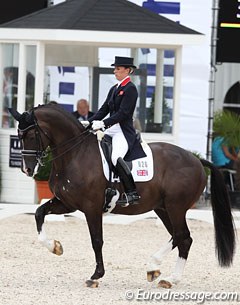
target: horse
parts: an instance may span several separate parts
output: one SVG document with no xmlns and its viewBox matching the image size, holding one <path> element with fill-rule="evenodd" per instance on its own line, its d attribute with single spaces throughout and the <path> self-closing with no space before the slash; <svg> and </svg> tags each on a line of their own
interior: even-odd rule
<svg viewBox="0 0 240 305">
<path fill-rule="evenodd" d="M 39 241 L 51 252 L 60 255 L 64 252 L 61 243 L 55 240 L 49 240 L 44 229 L 44 219 L 47 214 L 67 214 L 78 210 L 84 213 L 90 234 L 92 246 L 95 254 L 96 267 L 94 273 L 85 283 L 87 287 L 98 287 L 99 279 L 103 277 L 105 272 L 102 252 L 103 242 L 103 207 L 105 199 L 105 191 L 109 185 L 109 181 L 104 176 L 97 138 L 94 133 L 87 129 L 68 112 L 59 105 L 46 104 L 37 106 L 21 114 L 12 108 L 8 110 L 18 122 L 18 134 L 22 144 L 22 170 L 27 176 L 32 177 L 36 171 L 36 166 L 44 160 L 45 150 L 50 147 L 52 154 L 52 166 L 49 185 L 54 197 L 36 209 L 35 218 Z M 161 142 L 148 143 L 152 152 L 154 172 L 153 178 L 149 181 L 136 183 L 137 190 L 141 197 L 138 204 L 125 207 L 116 205 L 111 213 L 115 214 L 132 215 L 142 214 L 153 210 L 161 220 L 171 237 L 169 241 L 150 257 L 147 269 L 147 278 L 149 282 L 158 281 L 158 287 L 170 288 L 181 280 L 192 242 L 192 238 L 186 220 L 186 213 L 203 193 L 207 183 L 205 168 L 209 169 L 211 178 L 210 189 L 214 224 L 216 253 L 219 265 L 225 267 L 230 267 L 233 261 L 235 246 L 235 230 L 228 193 L 221 173 L 211 162 L 197 157 L 191 152 L 173 144 Z M 160 266 L 165 256 L 176 247 L 178 248 L 178 256 L 174 271 L 168 276 L 161 275 Z M 124 192 L 120 182 L 115 185 L 119 193 Z"/>
</svg>

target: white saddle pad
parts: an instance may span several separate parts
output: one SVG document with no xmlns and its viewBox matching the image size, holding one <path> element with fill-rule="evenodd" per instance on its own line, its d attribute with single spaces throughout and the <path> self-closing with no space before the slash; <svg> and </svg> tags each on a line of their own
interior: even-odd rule
<svg viewBox="0 0 240 305">
<path fill-rule="evenodd" d="M 146 155 L 146 157 L 142 158 L 132 161 L 132 168 L 131 172 L 134 180 L 136 182 L 145 182 L 151 180 L 153 177 L 153 161 L 152 152 L 149 146 L 146 142 L 142 142 L 141 144 Z M 100 141 L 99 139 L 98 143 L 102 161 L 103 169 L 104 174 L 107 180 L 109 180 L 109 167 L 101 147 Z"/>
</svg>

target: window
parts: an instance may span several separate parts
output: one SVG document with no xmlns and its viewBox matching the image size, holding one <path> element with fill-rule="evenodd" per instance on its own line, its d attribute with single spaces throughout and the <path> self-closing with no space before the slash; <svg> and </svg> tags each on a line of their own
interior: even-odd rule
<svg viewBox="0 0 240 305">
<path fill-rule="evenodd" d="M 2 85 L 2 92 L 0 92 L 0 96 L 2 108 L 2 128 L 9 128 L 14 127 L 15 123 L 13 119 L 9 114 L 8 109 L 10 107 L 17 109 L 19 101 L 18 96 L 19 94 L 24 94 L 24 99 L 20 102 L 24 103 L 22 108 L 26 110 L 30 108 L 34 105 L 35 76 L 36 68 L 36 46 L 29 45 L 25 46 L 24 44 L 24 55 L 26 58 L 26 66 L 24 66 L 23 76 L 21 77 L 25 78 L 23 91 L 20 92 L 18 81 L 20 71 L 19 68 L 19 58 L 20 50 L 18 44 L 1 44 L 1 66 L 2 74 L 0 78 Z"/>
<path fill-rule="evenodd" d="M 35 84 L 36 64 L 36 46 L 26 46 L 26 83 L 25 102 L 25 110 L 27 110 L 34 106 L 34 98 Z"/>
<path fill-rule="evenodd" d="M 2 44 L 1 47 L 2 53 L 1 51 L 2 71 L 2 90 L 1 94 L 2 104 L 2 128 L 14 127 L 14 123 L 12 118 L 8 112 L 8 107 L 12 107 L 17 108 L 18 80 L 18 63 L 19 65 L 18 59 L 19 49 L 17 44 Z"/>
<path fill-rule="evenodd" d="M 130 49 L 116 49 L 100 48 L 99 55 L 100 68 L 96 67 L 94 71 L 94 89 L 97 89 L 93 93 L 93 110 L 96 111 L 104 101 L 110 86 L 115 84 L 116 80 L 113 75 L 113 69 L 111 68 L 111 64 L 114 60 L 114 56 L 130 56 L 134 57 L 134 63 L 138 68 L 132 76 L 132 80 L 137 87 L 139 95 L 135 114 L 135 118 L 138 125 L 142 132 L 167 133 L 172 133 L 174 96 L 174 78 L 175 54 L 174 50 L 136 49 L 133 56 Z"/>
</svg>

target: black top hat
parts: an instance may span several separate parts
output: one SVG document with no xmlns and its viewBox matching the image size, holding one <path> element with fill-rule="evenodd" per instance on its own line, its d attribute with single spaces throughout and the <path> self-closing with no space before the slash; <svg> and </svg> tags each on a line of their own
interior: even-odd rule
<svg viewBox="0 0 240 305">
<path fill-rule="evenodd" d="M 136 68 L 136 67 L 133 63 L 133 58 L 129 57 L 123 57 L 115 56 L 115 62 L 110 66 L 118 66 L 129 67 Z"/>
</svg>

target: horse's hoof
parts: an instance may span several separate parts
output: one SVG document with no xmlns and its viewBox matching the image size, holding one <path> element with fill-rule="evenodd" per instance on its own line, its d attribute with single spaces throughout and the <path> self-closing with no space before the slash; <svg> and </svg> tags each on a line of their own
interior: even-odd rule
<svg viewBox="0 0 240 305">
<path fill-rule="evenodd" d="M 59 256 L 63 254 L 63 248 L 60 242 L 55 240 L 54 241 L 54 246 L 53 253 Z"/>
<path fill-rule="evenodd" d="M 152 271 L 148 271 L 147 274 L 147 278 L 148 282 L 152 282 L 157 279 L 160 275 L 161 274 L 160 270 L 156 270 Z"/>
<path fill-rule="evenodd" d="M 161 280 L 158 284 L 158 287 L 169 289 L 173 286 L 172 285 L 169 281 L 165 280 Z"/>
<path fill-rule="evenodd" d="M 86 287 L 93 288 L 97 288 L 99 284 L 99 282 L 95 280 L 88 280 L 85 282 L 86 286 Z"/>
</svg>

